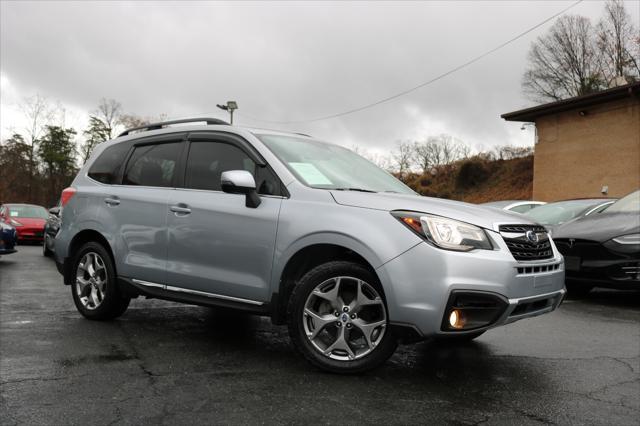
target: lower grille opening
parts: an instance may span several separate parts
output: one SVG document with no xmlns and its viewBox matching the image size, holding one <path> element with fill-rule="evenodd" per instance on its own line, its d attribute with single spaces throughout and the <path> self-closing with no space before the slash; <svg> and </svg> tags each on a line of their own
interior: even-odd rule
<svg viewBox="0 0 640 426">
<path fill-rule="evenodd" d="M 510 316 L 517 316 L 534 312 L 543 310 L 553 305 L 553 298 L 547 298 L 549 299 L 544 299 L 531 302 L 518 304 L 512 312 Z"/>
<path fill-rule="evenodd" d="M 557 270 L 560 268 L 560 264 L 558 262 L 557 264 L 537 266 L 525 267 L 518 267 L 517 270 L 518 274 L 528 274 L 548 272 Z"/>
</svg>

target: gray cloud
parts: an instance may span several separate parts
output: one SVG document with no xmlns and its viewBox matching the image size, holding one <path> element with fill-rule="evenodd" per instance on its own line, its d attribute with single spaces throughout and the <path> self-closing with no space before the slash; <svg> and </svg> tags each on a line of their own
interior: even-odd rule
<svg viewBox="0 0 640 426">
<path fill-rule="evenodd" d="M 128 111 L 147 116 L 165 113 L 174 118 L 207 112 L 225 118 L 223 111 L 216 111 L 215 104 L 233 99 L 239 102 L 238 124 L 300 131 L 348 145 L 355 144 L 380 150 L 389 149 L 395 140 L 419 138 L 433 132 L 448 132 L 476 146 L 532 142 L 532 135 L 499 118 L 499 114 L 528 105 L 519 88 L 530 41 L 544 32 L 548 25 L 466 69 L 400 99 L 348 116 L 309 124 L 281 125 L 253 121 L 248 117 L 278 121 L 300 120 L 329 114 L 356 107 L 419 84 L 491 48 L 567 6 L 570 2 L 532 2 L 320 3 L 223 3 L 1 2 L 0 69 L 20 94 L 28 95 L 37 92 L 87 111 L 93 109 L 101 96 L 118 99 Z M 571 11 L 597 19 L 604 6 L 601 2 L 584 2 Z M 639 15 L 636 1 L 626 5 L 634 18 Z"/>
</svg>

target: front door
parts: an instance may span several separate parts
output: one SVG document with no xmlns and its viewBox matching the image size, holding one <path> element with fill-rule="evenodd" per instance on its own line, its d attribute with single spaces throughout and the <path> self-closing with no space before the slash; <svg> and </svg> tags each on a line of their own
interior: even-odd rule
<svg viewBox="0 0 640 426">
<path fill-rule="evenodd" d="M 247 152 L 246 145 L 234 143 L 235 137 L 213 137 L 190 141 L 185 165 L 184 188 L 177 189 L 169 202 L 168 235 L 167 285 L 203 293 L 208 296 L 261 302 L 269 300 L 269 284 L 275 245 L 278 216 L 283 198 L 279 181 L 268 167 L 258 166 Z M 222 172 L 230 170 L 248 170 L 254 175 L 262 203 L 257 208 L 245 207 L 245 195 L 224 193 L 221 189 L 220 180 Z"/>
</svg>

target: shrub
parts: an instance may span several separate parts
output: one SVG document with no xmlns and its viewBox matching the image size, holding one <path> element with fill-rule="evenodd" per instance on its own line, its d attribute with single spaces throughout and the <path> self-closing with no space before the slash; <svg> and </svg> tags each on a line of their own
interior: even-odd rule
<svg viewBox="0 0 640 426">
<path fill-rule="evenodd" d="M 489 177 L 489 171 L 488 171 L 484 161 L 476 159 L 470 159 L 463 162 L 461 165 L 456 178 L 456 187 L 459 189 L 471 188 L 481 184 Z"/>
</svg>

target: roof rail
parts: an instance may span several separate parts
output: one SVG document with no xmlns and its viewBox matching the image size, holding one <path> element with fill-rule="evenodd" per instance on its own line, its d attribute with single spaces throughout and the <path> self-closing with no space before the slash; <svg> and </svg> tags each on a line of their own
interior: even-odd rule
<svg viewBox="0 0 640 426">
<path fill-rule="evenodd" d="M 134 127 L 126 130 L 117 136 L 119 137 L 126 136 L 133 132 L 138 131 L 146 131 L 157 130 L 161 129 L 166 126 L 177 124 L 197 122 L 206 122 L 207 125 L 226 125 L 230 124 L 220 119 L 203 117 L 204 118 L 194 118 L 173 120 L 161 122 L 147 124 L 142 126 Z"/>
</svg>

